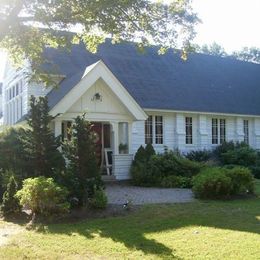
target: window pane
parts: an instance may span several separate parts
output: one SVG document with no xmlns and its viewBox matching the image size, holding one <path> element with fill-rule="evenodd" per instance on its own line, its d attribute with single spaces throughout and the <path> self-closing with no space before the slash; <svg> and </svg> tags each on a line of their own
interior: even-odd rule
<svg viewBox="0 0 260 260">
<path fill-rule="evenodd" d="M 224 119 L 220 119 L 220 144 L 224 143 L 226 140 L 226 120 Z"/>
<path fill-rule="evenodd" d="M 145 122 L 145 143 L 148 144 L 152 144 L 153 138 L 153 123 L 152 116 L 149 116 L 147 120 Z"/>
<path fill-rule="evenodd" d="M 249 124 L 248 120 L 244 120 L 244 142 L 247 144 L 249 144 Z"/>
<path fill-rule="evenodd" d="M 186 144 L 192 144 L 193 140 L 191 139 L 193 139 L 192 132 L 192 117 L 186 117 Z"/>
<path fill-rule="evenodd" d="M 212 119 L 212 144 L 218 144 L 218 119 Z"/>
<path fill-rule="evenodd" d="M 158 144 L 163 144 L 163 117 L 161 116 L 155 116 L 155 143 Z"/>
</svg>

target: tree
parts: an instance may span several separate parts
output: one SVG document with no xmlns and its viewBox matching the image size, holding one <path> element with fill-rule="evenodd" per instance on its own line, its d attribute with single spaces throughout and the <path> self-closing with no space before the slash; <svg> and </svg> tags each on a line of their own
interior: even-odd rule
<svg viewBox="0 0 260 260">
<path fill-rule="evenodd" d="M 251 62 L 258 63 L 260 63 L 260 49 L 255 47 L 243 47 L 242 50 L 235 52 L 232 53 L 232 55 L 236 58 L 240 60 Z"/>
<path fill-rule="evenodd" d="M 8 183 L 6 191 L 4 192 L 2 205 L 1 206 L 1 210 L 5 217 L 6 216 L 10 214 L 19 212 L 21 209 L 18 199 L 15 196 L 18 186 L 15 180 L 14 176 L 11 176 Z"/>
<path fill-rule="evenodd" d="M 58 148 L 60 145 L 59 138 L 60 137 L 56 138 L 50 128 L 50 125 L 52 118 L 49 114 L 48 102 L 46 97 L 41 97 L 37 100 L 36 98 L 32 96 L 30 102 L 30 106 L 31 108 L 27 122 L 30 128 L 24 140 L 24 144 L 25 150 L 28 155 L 29 160 L 31 167 L 33 170 L 33 176 L 41 176 L 50 177 L 54 176 L 56 171 L 61 171 L 64 167 L 64 160 L 61 153 L 59 152 Z"/>
<path fill-rule="evenodd" d="M 28 133 L 28 129 L 20 127 L 9 127 L 0 133 L 0 168 L 4 172 L 8 171 L 12 171 L 17 178 L 20 179 L 25 178 L 31 175 L 32 171 L 32 167 L 28 166 L 28 158 L 25 152 L 24 143 L 23 141 Z"/>
<path fill-rule="evenodd" d="M 71 192 L 71 196 L 76 196 L 79 200 L 79 205 L 84 205 L 87 201 L 87 199 L 93 195 L 95 189 L 99 189 L 99 187 L 94 187 L 95 185 L 100 186 L 100 171 L 97 164 L 95 152 L 95 135 L 92 129 L 92 124 L 85 119 L 85 114 L 81 115 L 83 116 L 78 116 L 75 121 L 72 125 L 72 130 L 71 139 L 64 142 L 63 149 L 65 157 L 68 162 L 67 169 L 67 174 L 65 182 L 70 182 L 70 184 L 66 183 L 65 186 L 69 188 Z"/>
<path fill-rule="evenodd" d="M 197 51 L 201 53 L 212 55 L 223 57 L 227 56 L 227 54 L 224 48 L 220 45 L 215 42 L 214 42 L 210 45 L 205 44 L 200 47 L 197 46 Z"/>
<path fill-rule="evenodd" d="M 167 5 L 161 1 L 139 0 L 131 0 L 127 1 L 123 0 L 79 0 L 75 1 L 61 0 L 1 0 L 0 7 L 0 47 L 8 50 L 12 58 L 17 62 L 25 58 L 32 62 L 33 68 L 33 72 L 37 73 L 37 65 L 42 62 L 42 53 L 46 45 L 54 47 L 64 46 L 69 47 L 71 43 L 75 43 L 84 42 L 88 50 L 95 52 L 98 45 L 104 41 L 105 37 L 111 37 L 114 42 L 119 42 L 123 40 L 134 41 L 138 41 L 140 49 L 150 44 L 162 45 L 160 52 L 164 52 L 170 47 L 175 47 L 179 44 L 181 49 L 188 49 L 190 40 L 194 39 L 194 25 L 199 21 L 196 15 L 191 8 L 191 0 L 173 0 Z M 70 31 L 76 27 L 80 32 L 72 36 L 69 34 L 58 34 L 56 29 Z M 44 28 L 49 30 L 39 30 L 39 27 Z"/>
</svg>

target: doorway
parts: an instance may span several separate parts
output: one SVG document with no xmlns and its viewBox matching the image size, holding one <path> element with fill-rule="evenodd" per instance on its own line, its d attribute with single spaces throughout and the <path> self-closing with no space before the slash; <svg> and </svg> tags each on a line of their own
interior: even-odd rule
<svg viewBox="0 0 260 260">
<path fill-rule="evenodd" d="M 102 174 L 105 167 L 105 149 L 111 149 L 111 129 L 110 124 L 106 123 L 98 122 L 93 122 L 92 125 L 92 129 L 95 133 L 96 137 L 95 138 L 96 152 L 96 156 L 98 165 L 102 170 Z"/>
</svg>

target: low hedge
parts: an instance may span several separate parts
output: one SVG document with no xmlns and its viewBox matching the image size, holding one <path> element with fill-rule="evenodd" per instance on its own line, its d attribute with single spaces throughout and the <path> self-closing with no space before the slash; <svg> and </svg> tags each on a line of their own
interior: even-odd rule
<svg viewBox="0 0 260 260">
<path fill-rule="evenodd" d="M 147 161 L 141 160 L 136 160 L 136 158 L 140 158 L 139 154 L 136 156 L 131 168 L 132 181 L 134 185 L 141 186 L 153 186 L 176 187 L 190 187 L 191 178 L 200 172 L 203 167 L 204 166 L 200 163 L 189 160 L 172 151 L 167 151 L 162 154 L 152 155 Z M 143 148 L 138 150 L 143 153 Z M 170 177 L 174 175 L 176 177 Z M 178 176 L 180 178 L 175 178 Z"/>
</svg>

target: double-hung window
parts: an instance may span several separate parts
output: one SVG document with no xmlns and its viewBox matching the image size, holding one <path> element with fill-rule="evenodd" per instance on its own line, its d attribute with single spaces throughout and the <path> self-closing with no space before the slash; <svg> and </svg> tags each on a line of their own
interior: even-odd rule
<svg viewBox="0 0 260 260">
<path fill-rule="evenodd" d="M 226 140 L 226 120 L 224 119 L 220 119 L 220 144 L 224 143 Z"/>
<path fill-rule="evenodd" d="M 213 118 L 212 121 L 212 144 L 221 144 L 225 142 L 226 140 L 226 121 L 225 119 L 221 119 Z"/>
<path fill-rule="evenodd" d="M 145 143 L 148 144 L 163 144 L 163 117 L 161 116 L 151 116 L 151 114 L 145 122 Z"/>
<path fill-rule="evenodd" d="M 148 144 L 152 144 L 153 142 L 153 117 L 151 116 L 149 116 L 147 120 L 145 122 L 145 143 Z"/>
<path fill-rule="evenodd" d="M 192 117 L 187 117 L 185 118 L 186 128 L 186 144 L 192 144 L 193 142 L 192 124 Z"/>
<path fill-rule="evenodd" d="M 248 120 L 244 120 L 243 122 L 244 134 L 244 142 L 247 144 L 249 144 L 249 121 Z"/>
</svg>

